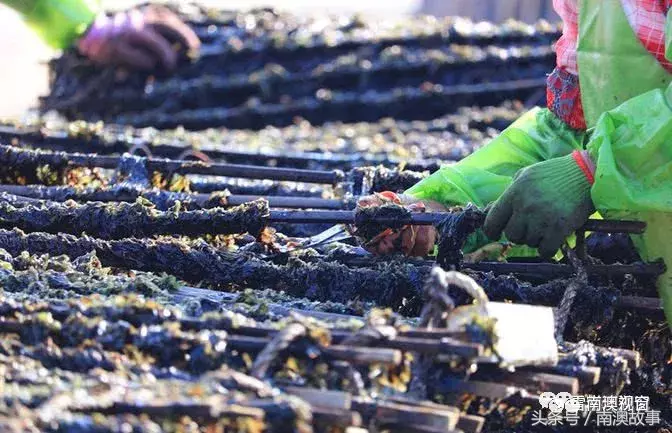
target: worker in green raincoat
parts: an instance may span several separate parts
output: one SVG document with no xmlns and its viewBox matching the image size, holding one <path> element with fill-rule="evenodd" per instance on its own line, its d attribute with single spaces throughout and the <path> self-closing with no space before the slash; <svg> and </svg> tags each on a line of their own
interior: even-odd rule
<svg viewBox="0 0 672 433">
<path fill-rule="evenodd" d="M 554 0 L 554 7 L 563 20 L 563 35 L 556 45 L 557 67 L 548 77 L 547 108 L 532 110 L 520 118 L 487 145 L 456 164 L 444 167 L 399 196 L 389 194 L 361 199 L 361 205 L 375 205 L 385 198 L 436 210 L 446 206 L 472 203 L 480 207 L 491 205 L 483 229 L 488 238 L 498 241 L 503 233 L 509 241 L 537 248 L 540 256 L 553 256 L 564 241 L 596 211 L 605 218 L 634 219 L 647 222 L 646 234 L 633 238 L 643 260 L 664 259 L 668 270 L 656 281 L 668 321 L 672 324 L 672 85 L 672 21 L 671 0 Z M 406 254 L 425 255 L 433 248 L 435 233 L 432 227 L 408 227 L 377 238 L 371 250 L 384 254 L 401 248 Z"/>
<path fill-rule="evenodd" d="M 62 49 L 75 45 L 81 53 L 97 63 L 105 65 L 120 65 L 142 70 L 152 70 L 159 69 L 169 71 L 175 68 L 177 61 L 177 53 L 172 44 L 178 43 L 184 50 L 194 52 L 200 47 L 200 41 L 193 31 L 174 14 L 166 8 L 154 6 L 122 12 L 112 16 L 99 12 L 100 8 L 96 0 L 0 0 L 4 4 L 17 11 L 51 48 Z"/>
</svg>

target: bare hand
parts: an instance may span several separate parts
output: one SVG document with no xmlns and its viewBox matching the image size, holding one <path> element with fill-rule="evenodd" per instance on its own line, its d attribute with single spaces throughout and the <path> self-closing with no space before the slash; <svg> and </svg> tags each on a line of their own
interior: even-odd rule
<svg viewBox="0 0 672 433">
<path fill-rule="evenodd" d="M 401 252 L 408 256 L 426 256 L 433 248 L 436 241 L 436 229 L 432 226 L 415 226 L 409 225 L 397 230 L 388 229 L 381 233 L 370 241 L 364 246 L 369 252 L 380 255 L 386 255 Z M 443 210 L 443 207 L 437 209 L 437 204 L 421 201 L 409 196 L 400 195 L 388 191 L 360 198 L 357 205 L 361 207 L 380 206 L 387 202 L 403 205 L 412 211 L 421 212 L 429 208 L 432 210 Z"/>
<path fill-rule="evenodd" d="M 158 69 L 169 71 L 175 70 L 178 59 L 178 53 L 173 44 L 179 44 L 181 48 L 189 52 L 196 52 L 200 47 L 200 42 L 195 33 L 172 12 L 168 8 L 157 6 L 150 6 L 141 10 L 137 9 L 118 13 L 111 17 L 100 15 L 78 44 L 78 51 L 100 65 L 120 65 L 147 71 Z"/>
</svg>

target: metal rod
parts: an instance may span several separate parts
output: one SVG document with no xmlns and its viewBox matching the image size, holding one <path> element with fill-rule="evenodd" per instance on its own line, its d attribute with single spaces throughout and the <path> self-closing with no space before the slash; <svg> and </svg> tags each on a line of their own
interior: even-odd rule
<svg viewBox="0 0 672 433">
<path fill-rule="evenodd" d="M 226 198 L 228 206 L 236 206 L 259 199 L 263 199 L 268 201 L 270 206 L 281 208 L 320 209 L 342 209 L 350 207 L 347 200 L 333 199 L 324 199 L 308 197 L 276 196 L 264 196 L 242 195 L 232 195 Z"/>
<path fill-rule="evenodd" d="M 71 199 L 78 201 L 95 201 L 132 202 L 141 196 L 154 201 L 151 192 L 160 192 L 157 190 L 103 188 L 99 189 L 80 189 L 71 187 L 59 186 L 29 185 L 12 185 L 0 184 L 0 192 L 4 192 L 29 199 L 60 201 Z M 270 206 L 281 208 L 316 209 L 345 209 L 354 207 L 354 201 L 338 199 L 325 199 L 310 197 L 247 195 L 229 195 L 223 200 L 217 201 L 216 205 L 226 206 L 236 206 L 260 199 L 268 200 Z M 179 201 L 192 203 L 199 207 L 213 207 L 215 203 L 208 205 L 213 199 L 213 195 L 202 193 L 177 193 L 165 191 L 160 191 L 161 197 L 164 203 L 173 203 Z"/>
<path fill-rule="evenodd" d="M 523 274 L 546 279 L 567 278 L 575 274 L 575 269 L 568 265 L 549 263 L 511 263 L 489 262 L 481 262 L 477 263 L 464 263 L 462 266 L 467 269 L 479 272 L 492 272 L 496 274 Z M 665 272 L 665 264 L 658 262 L 656 263 L 641 263 L 618 265 L 586 265 L 585 267 L 588 274 L 593 276 L 616 277 L 620 277 L 630 274 L 655 276 L 660 275 Z"/>
<path fill-rule="evenodd" d="M 147 159 L 147 168 L 151 171 L 169 172 L 173 173 L 211 175 L 255 179 L 263 179 L 325 184 L 336 184 L 345 177 L 342 172 L 337 170 L 328 171 L 269 167 L 237 164 L 209 163 L 179 160 L 161 159 Z"/>
<path fill-rule="evenodd" d="M 352 211 L 341 211 L 335 210 L 315 211 L 293 210 L 287 211 L 271 210 L 270 220 L 273 222 L 281 222 L 302 224 L 319 223 L 330 224 L 355 223 L 355 213 Z M 437 223 L 443 220 L 448 215 L 445 213 L 411 213 L 408 218 L 390 217 L 376 217 L 372 219 L 381 224 L 403 224 L 430 225 Z"/>
<path fill-rule="evenodd" d="M 157 171 L 165 173 L 195 174 L 258 179 L 326 184 L 335 184 L 344 179 L 343 171 L 338 170 L 312 170 L 270 167 L 235 164 L 213 163 L 206 163 L 198 161 L 178 160 L 159 158 L 148 158 L 145 165 L 149 171 Z M 0 162 L 11 164 L 17 167 L 23 164 L 49 164 L 55 167 L 66 165 L 82 167 L 97 167 L 111 169 L 117 168 L 123 157 L 92 154 L 57 152 L 47 152 L 24 149 L 4 145 L 0 145 Z"/>
<path fill-rule="evenodd" d="M 235 206 L 260 198 L 268 200 L 271 206 L 286 208 L 298 208 L 331 209 L 327 210 L 271 210 L 270 221 L 300 224 L 311 223 L 329 224 L 355 223 L 355 212 L 347 210 L 330 210 L 346 208 L 349 204 L 342 200 L 305 197 L 273 196 L 233 195 L 227 198 L 228 205 Z M 74 188 L 60 187 L 8 185 L 0 185 L 0 191 L 31 198 L 48 199 L 56 193 L 79 195 L 86 200 L 95 201 L 134 201 L 138 195 L 134 192 L 106 190 L 78 190 Z M 644 222 L 634 221 L 590 220 L 579 230 L 587 231 L 640 234 L 644 232 L 646 226 Z M 382 224 L 400 224 L 433 225 L 443 220 L 449 214 L 440 212 L 432 213 L 412 213 L 406 218 L 394 217 L 384 218 L 375 216 L 375 222 Z M 179 194 L 180 199 L 187 197 L 193 197 L 197 203 L 203 203 L 211 197 L 206 194 Z M 178 194 L 173 193 L 177 199 Z"/>
<path fill-rule="evenodd" d="M 200 146 L 199 150 L 214 160 L 223 160 L 232 162 L 241 161 L 265 164 L 272 162 L 277 165 L 289 167 L 309 166 L 316 163 L 329 167 L 375 165 L 397 166 L 403 163 L 407 167 L 423 170 L 438 167 L 439 160 L 424 159 L 408 161 L 384 154 L 361 154 L 309 151 L 259 151 L 240 149 L 224 143 L 211 142 Z M 135 145 L 144 143 L 136 138 L 118 138 L 113 141 L 104 141 L 99 137 L 85 140 L 62 133 L 0 125 L 0 138 L 12 139 L 17 138 L 27 143 L 30 147 L 54 151 L 76 152 L 98 152 L 104 154 L 121 153 L 132 150 Z M 152 155 L 164 158 L 179 159 L 181 153 L 192 148 L 189 144 L 177 140 L 171 143 L 151 144 Z M 457 156 L 447 155 L 442 161 L 457 160 Z"/>
<path fill-rule="evenodd" d="M 313 211 L 293 210 L 287 211 L 271 210 L 270 220 L 274 222 L 307 223 L 331 223 L 335 224 L 346 223 L 354 223 L 355 219 L 355 214 L 351 211 Z M 644 222 L 634 221 L 594 220 L 589 220 L 587 224 L 582 227 L 581 230 L 599 232 L 642 234 L 647 226 Z M 394 217 L 372 217 L 371 220 L 381 224 L 397 224 L 432 225 L 441 222 L 449 214 L 442 212 L 429 212 L 425 213 L 411 213 L 406 218 Z"/>
<path fill-rule="evenodd" d="M 626 296 L 621 296 L 617 302 L 617 307 L 624 309 L 644 310 L 653 311 L 663 311 L 662 301 L 660 298 L 648 297 Z"/>
<path fill-rule="evenodd" d="M 634 221 L 603 220 L 594 219 L 589 221 L 580 229 L 584 231 L 616 233 L 643 234 L 646 228 L 646 222 Z"/>
</svg>

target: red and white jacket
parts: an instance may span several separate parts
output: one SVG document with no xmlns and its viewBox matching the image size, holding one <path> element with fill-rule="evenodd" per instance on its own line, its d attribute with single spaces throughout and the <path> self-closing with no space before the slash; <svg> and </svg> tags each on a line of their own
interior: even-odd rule
<svg viewBox="0 0 672 433">
<path fill-rule="evenodd" d="M 563 21 L 563 33 L 555 46 L 557 61 L 556 69 L 549 76 L 547 80 L 547 107 L 572 128 L 585 130 L 586 126 L 580 96 L 580 84 L 578 80 L 578 69 L 576 51 L 578 40 L 578 0 L 553 0 L 554 8 Z M 672 73 L 672 64 L 665 57 L 665 31 L 666 15 L 672 4 L 672 0 L 620 0 L 629 22 L 642 44 L 659 62 L 666 69 Z"/>
</svg>

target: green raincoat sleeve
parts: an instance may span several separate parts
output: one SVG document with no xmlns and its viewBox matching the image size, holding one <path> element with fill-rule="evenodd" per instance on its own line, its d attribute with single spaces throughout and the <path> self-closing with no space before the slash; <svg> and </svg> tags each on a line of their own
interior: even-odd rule
<svg viewBox="0 0 672 433">
<path fill-rule="evenodd" d="M 672 228 L 672 84 L 666 90 L 656 89 L 626 101 L 616 108 L 601 115 L 586 147 L 596 163 L 595 182 L 592 189 L 592 198 L 597 210 L 605 217 L 642 220 L 647 223 L 647 229 L 642 236 L 632 236 L 644 261 L 663 259 L 668 270 L 659 277 L 657 284 L 668 321 L 672 327 Z"/>
<path fill-rule="evenodd" d="M 445 166 L 427 178 L 410 188 L 406 193 L 420 199 L 433 200 L 448 206 L 464 205 L 472 203 L 480 207 L 486 206 L 497 199 L 511 183 L 513 177 L 520 169 L 539 162 L 569 154 L 574 150 L 583 148 L 584 133 L 571 129 L 547 109 L 535 108 L 522 116 L 489 143 L 466 158 L 454 164 Z M 492 242 L 479 230 L 470 237 L 464 248 L 468 253 Z M 536 256 L 536 249 L 520 246 L 511 252 L 517 256 Z"/>
<path fill-rule="evenodd" d="M 547 109 L 536 108 L 526 113 L 485 146 L 457 163 L 443 167 L 429 177 L 410 188 L 406 193 L 418 198 L 437 201 L 447 206 L 464 205 L 470 202 L 480 207 L 484 206 L 496 200 L 510 184 L 513 176 L 521 169 L 535 163 L 566 155 L 583 147 L 584 133 L 571 129 Z"/>
<path fill-rule="evenodd" d="M 599 119 L 588 143 L 587 148 L 596 164 L 595 184 L 592 189 L 592 195 L 596 208 L 603 211 L 652 212 L 672 212 L 672 87 L 665 90 L 653 90 L 631 99 L 612 110 L 603 114 Z"/>
<path fill-rule="evenodd" d="M 18 12 L 35 32 L 50 46 L 57 49 L 63 49 L 73 44 L 79 37 L 83 35 L 94 19 L 99 8 L 98 0 L 0 0 L 4 4 Z"/>
</svg>

